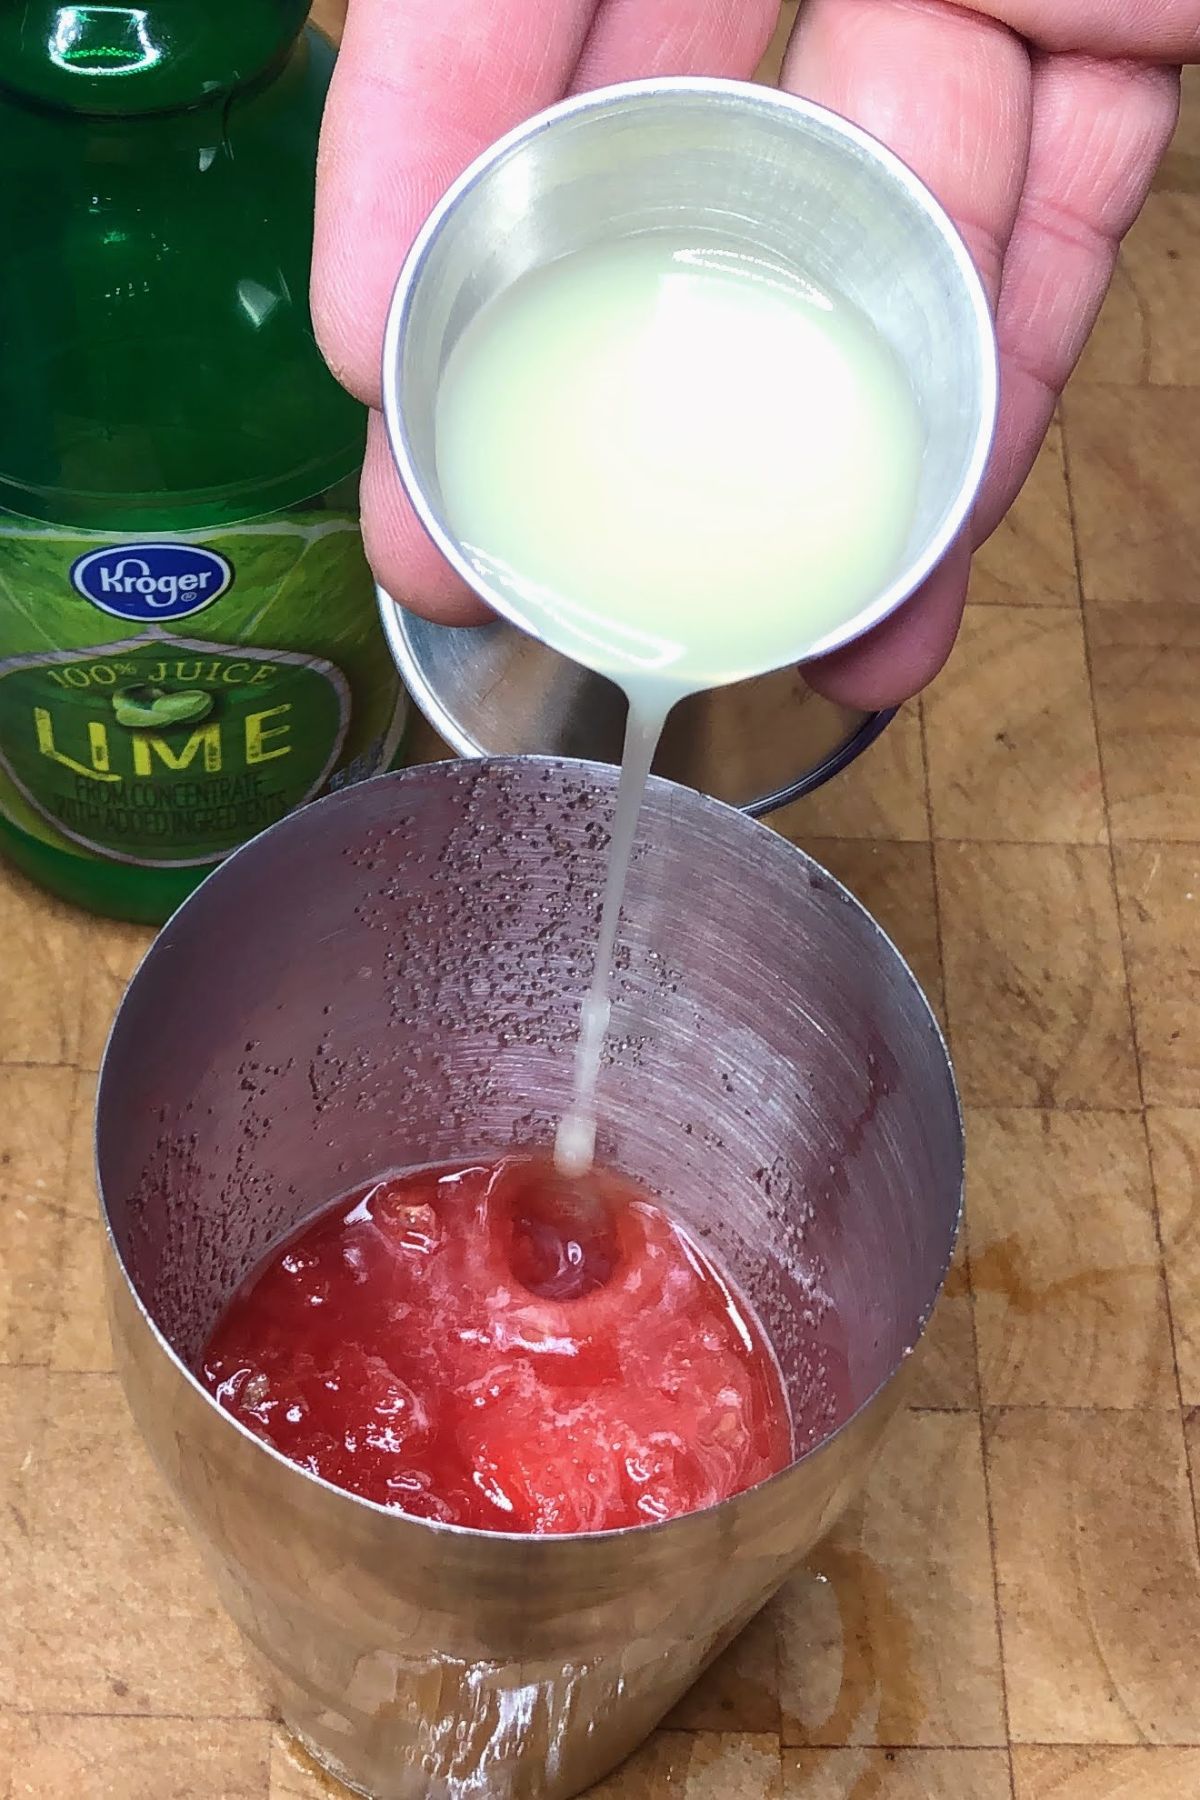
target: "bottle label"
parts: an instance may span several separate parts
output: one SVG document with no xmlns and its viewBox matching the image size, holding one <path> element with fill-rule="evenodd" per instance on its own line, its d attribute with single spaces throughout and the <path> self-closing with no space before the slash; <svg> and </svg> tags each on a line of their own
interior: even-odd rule
<svg viewBox="0 0 1200 1800">
<path fill-rule="evenodd" d="M 373 585 L 353 512 L 316 506 L 248 523 L 187 534 L 120 535 L 66 531 L 7 516 L 0 520 L 0 811 L 24 832 L 61 849 L 145 867 L 178 868 L 210 864 L 305 801 L 391 766 L 400 750 L 408 707 L 378 619 Z"/>
</svg>

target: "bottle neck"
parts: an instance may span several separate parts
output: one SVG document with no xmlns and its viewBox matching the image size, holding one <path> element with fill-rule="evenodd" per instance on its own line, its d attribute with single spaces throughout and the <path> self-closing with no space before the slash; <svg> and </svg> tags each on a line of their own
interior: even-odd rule
<svg viewBox="0 0 1200 1800">
<path fill-rule="evenodd" d="M 24 4 L 0 7 L 0 88 L 27 100 L 69 112 L 97 116 L 126 116 L 173 111 L 204 104 L 258 79 L 284 56 L 303 28 L 309 0 L 143 0 L 143 4 L 63 4 L 61 0 L 24 0 Z"/>
</svg>

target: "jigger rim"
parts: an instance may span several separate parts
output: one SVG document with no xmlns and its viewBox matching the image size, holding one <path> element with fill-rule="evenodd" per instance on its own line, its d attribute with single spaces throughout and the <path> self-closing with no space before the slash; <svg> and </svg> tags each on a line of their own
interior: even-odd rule
<svg viewBox="0 0 1200 1800">
<path fill-rule="evenodd" d="M 101 1219 L 112 1261 L 140 1318 L 157 1347 L 200 1400 L 250 1448 L 270 1458 L 286 1474 L 321 1489 L 333 1501 L 387 1521 L 396 1533 L 432 1531 L 486 1547 L 493 1542 L 525 1547 L 526 1555 L 551 1557 L 582 1545 L 678 1533 L 788 1479 L 854 1426 L 899 1376 L 924 1336 L 950 1270 L 963 1219 L 965 1192 L 965 1124 L 958 1084 L 944 1031 L 914 970 L 874 915 L 842 882 L 800 846 L 737 807 L 662 777 L 649 776 L 646 793 L 668 793 L 694 813 L 716 815 L 722 831 L 769 833 L 784 854 L 820 878 L 822 885 L 858 914 L 896 961 L 937 1044 L 947 1079 L 957 1146 L 957 1195 L 946 1250 L 916 1330 L 893 1366 L 833 1430 L 794 1456 L 781 1470 L 719 1501 L 662 1520 L 604 1530 L 537 1534 L 483 1529 L 412 1516 L 345 1489 L 292 1461 L 223 1407 L 170 1342 L 133 1281 L 111 1223 L 100 1148 L 100 1120 L 120 1029 L 129 999 L 154 962 L 180 954 L 174 938 L 181 924 L 208 904 L 208 896 L 228 879 L 226 872 L 254 860 L 264 843 L 286 833 L 300 831 L 320 811 L 353 804 L 355 796 L 384 782 L 400 788 L 407 782 L 447 775 L 471 783 L 493 771 L 519 771 L 531 780 L 544 769 L 566 771 L 615 795 L 620 771 L 611 765 L 567 757 L 522 755 L 480 758 L 469 763 L 457 758 L 385 772 L 324 796 L 288 814 L 237 848 L 181 903 L 140 958 L 111 1023 L 99 1065 L 93 1121 L 93 1169 Z M 463 1160 L 496 1153 L 496 1145 L 463 1149 Z M 404 1172 L 440 1166 L 413 1163 Z"/>
<path fill-rule="evenodd" d="M 466 197 L 512 154 L 568 122 L 596 113 L 616 112 L 629 103 L 707 99 L 726 108 L 771 112 L 841 139 L 930 222 L 946 247 L 960 280 L 979 360 L 978 416 L 966 468 L 939 527 L 878 595 L 846 621 L 759 674 L 821 657 L 852 643 L 891 616 L 936 569 L 968 521 L 991 453 L 999 405 L 999 357 L 991 306 L 976 265 L 956 225 L 928 187 L 898 155 L 863 128 L 818 103 L 765 84 L 714 77 L 666 76 L 613 84 L 570 97 L 539 112 L 500 137 L 473 160 L 436 203 L 416 235 L 395 283 L 386 321 L 382 353 L 381 386 L 385 424 L 393 459 L 410 503 L 428 538 L 454 571 L 491 610 L 538 641 L 546 641 L 507 592 L 488 579 L 465 555 L 459 540 L 428 493 L 411 446 L 401 369 L 401 354 L 422 275 L 437 240 Z"/>
<path fill-rule="evenodd" d="M 474 760 L 505 755 L 556 756 L 553 750 L 492 751 L 465 728 L 457 712 L 447 704 L 413 643 L 409 622 L 412 615 L 380 585 L 376 583 L 376 598 L 385 638 L 406 690 L 440 740 L 460 758 Z M 819 789 L 846 769 L 877 741 L 899 713 L 898 706 L 862 711 L 860 723 L 807 769 L 750 799 L 736 804 L 738 810 L 760 820 Z M 561 658 L 561 653 L 542 645 L 548 654 Z M 599 762 L 604 759 L 594 755 L 580 760 Z M 482 626 L 464 628 L 488 630 L 487 621 Z M 508 621 L 495 620 L 492 625 L 508 625 Z M 437 630 L 454 631 L 454 627 L 441 626 Z"/>
</svg>

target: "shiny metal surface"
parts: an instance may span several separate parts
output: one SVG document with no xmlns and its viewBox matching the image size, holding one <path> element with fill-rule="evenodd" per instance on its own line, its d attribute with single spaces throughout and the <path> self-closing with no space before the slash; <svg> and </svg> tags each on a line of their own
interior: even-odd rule
<svg viewBox="0 0 1200 1800">
<path fill-rule="evenodd" d="M 558 755 L 617 764 L 620 758 L 626 710 L 625 697 L 612 682 L 579 666 L 501 619 L 475 629 L 440 626 L 413 614 L 379 590 L 378 599 L 385 633 L 407 689 L 434 730 L 458 755 Z M 808 688 L 799 669 L 792 668 L 686 699 L 670 714 L 655 761 L 655 773 L 759 816 L 809 793 L 844 768 L 880 735 L 895 711 L 868 712 L 827 701 Z"/>
<path fill-rule="evenodd" d="M 549 1139 L 570 1083 L 579 1002 L 589 973 L 615 774 L 596 766 L 526 759 L 431 765 L 363 783 L 290 816 L 225 862 L 164 929 L 132 983 L 115 1023 L 100 1078 L 96 1157 L 109 1236 L 107 1275 L 118 1364 L 133 1412 L 208 1555 L 226 1605 L 258 1654 L 284 1720 L 334 1773 L 383 1800 L 566 1800 L 622 1759 L 786 1575 L 852 1494 L 899 1393 L 896 1378 L 932 1306 L 950 1259 L 961 1201 L 962 1129 L 947 1053 L 928 1006 L 899 955 L 861 907 L 802 852 L 741 814 L 662 781 L 650 784 L 621 934 L 611 1037 L 599 1093 L 602 1155 L 648 1182 L 730 1268 L 760 1311 L 797 1404 L 827 1378 L 796 1322 L 804 1308 L 842 1313 L 853 1417 L 782 1475 L 713 1509 L 655 1527 L 590 1537 L 531 1539 L 472 1533 L 386 1513 L 289 1466 L 218 1409 L 188 1371 L 230 1292 L 281 1234 L 383 1165 L 444 1161 Z"/>
<path fill-rule="evenodd" d="M 528 630 L 517 600 L 478 575 L 444 516 L 436 461 L 435 408 L 441 375 L 464 328 L 488 301 L 529 270 L 597 243 L 658 229 L 694 232 L 699 239 L 770 256 L 860 307 L 892 347 L 910 379 L 923 426 L 924 446 L 914 521 L 898 566 L 886 586 L 849 621 L 813 645 L 798 642 L 794 659 L 845 645 L 892 612 L 937 564 L 969 514 L 990 449 L 997 402 L 996 346 L 987 299 L 966 248 L 946 214 L 906 165 L 860 129 L 813 103 L 762 86 L 716 80 L 661 78 L 583 94 L 547 110 L 499 141 L 469 168 L 440 201 L 413 245 L 393 296 L 383 348 L 383 399 L 390 440 L 401 478 L 430 537 L 462 577 L 505 619 Z M 796 420 L 797 432 L 820 430 L 820 420 Z"/>
</svg>

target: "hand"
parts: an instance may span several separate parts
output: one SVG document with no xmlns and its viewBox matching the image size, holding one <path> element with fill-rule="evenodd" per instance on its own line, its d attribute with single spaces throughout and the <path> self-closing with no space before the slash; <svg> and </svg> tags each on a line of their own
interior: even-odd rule
<svg viewBox="0 0 1200 1800">
<path fill-rule="evenodd" d="M 853 705 L 882 707 L 917 693 L 946 661 L 961 617 L 971 552 L 998 524 L 1028 474 L 1060 392 L 1086 341 L 1111 276 L 1118 243 L 1138 212 L 1175 124 L 1179 62 L 1200 59 L 1200 20 L 1193 0 L 806 0 L 785 58 L 782 84 L 852 118 L 892 147 L 929 185 L 962 230 L 996 307 L 1002 362 L 1001 412 L 996 444 L 972 524 L 917 596 L 868 637 L 806 670 L 814 688 Z M 415 232 L 446 186 L 497 136 L 569 91 L 657 73 L 750 75 L 776 23 L 776 0 L 353 0 L 325 122 L 318 190 L 313 302 L 317 335 L 335 373 L 370 406 L 379 407 L 379 349 L 392 285 Z M 363 522 L 369 555 L 382 584 L 416 610 L 447 622 L 477 621 L 484 613 L 433 549 L 407 505 L 377 412 L 372 415 L 363 485 Z"/>
</svg>

